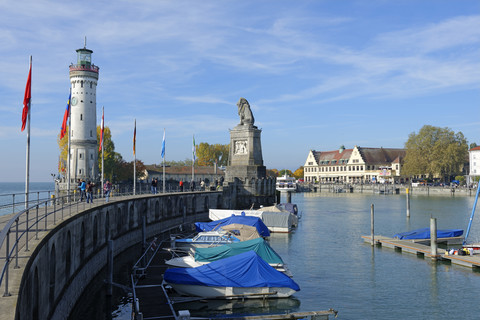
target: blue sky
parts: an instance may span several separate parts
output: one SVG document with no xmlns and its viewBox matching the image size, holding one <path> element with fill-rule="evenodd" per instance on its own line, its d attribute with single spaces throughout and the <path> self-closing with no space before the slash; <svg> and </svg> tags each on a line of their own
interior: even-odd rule
<svg viewBox="0 0 480 320">
<path fill-rule="evenodd" d="M 148 164 L 161 163 L 161 143 L 164 127 L 167 135 L 166 160 L 184 160 L 191 157 L 192 134 L 197 142 L 229 144 L 229 130 L 239 123 L 236 104 L 241 96 L 249 101 L 258 127 L 262 129 L 263 163 L 269 168 L 294 170 L 303 165 L 310 149 L 332 151 L 343 144 L 347 149 L 356 146 L 402 148 L 410 133 L 417 132 L 425 124 L 461 131 L 469 142 L 480 142 L 480 1 L 405 0 L 399 1 L 320 1 L 180 1 L 141 0 L 129 1 L 0 1 L 0 177 L 0 181 L 25 181 L 26 132 L 21 132 L 21 112 L 30 55 L 33 55 L 30 181 L 51 181 L 50 173 L 56 173 L 59 152 L 57 142 L 69 89 L 68 65 L 76 62 L 76 49 L 83 47 L 86 35 L 88 48 L 93 50 L 92 61 L 101 68 L 97 91 L 97 119 L 100 124 L 101 106 L 105 107 L 105 125 L 111 128 L 116 149 L 128 161 L 133 160 L 132 143 L 134 118 L 137 123 L 137 158 Z"/>
</svg>

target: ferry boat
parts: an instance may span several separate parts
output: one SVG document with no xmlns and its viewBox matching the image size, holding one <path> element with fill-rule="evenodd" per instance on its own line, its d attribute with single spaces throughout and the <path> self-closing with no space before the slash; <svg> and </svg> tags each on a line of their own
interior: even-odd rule
<svg viewBox="0 0 480 320">
<path fill-rule="evenodd" d="M 276 186 L 276 190 L 283 192 L 296 192 L 297 190 L 297 186 L 296 179 L 285 174 L 284 176 L 280 177 L 277 178 Z"/>
</svg>

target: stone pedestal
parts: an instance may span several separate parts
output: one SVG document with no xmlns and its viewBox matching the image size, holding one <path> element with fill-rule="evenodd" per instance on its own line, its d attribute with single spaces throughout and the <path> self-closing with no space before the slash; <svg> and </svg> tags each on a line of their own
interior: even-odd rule
<svg viewBox="0 0 480 320">
<path fill-rule="evenodd" d="M 244 182 L 253 179 L 261 179 L 266 177 L 266 168 L 263 164 L 263 159 L 261 147 L 261 130 L 250 124 L 240 124 L 230 131 L 230 141 L 229 160 L 227 165 L 225 178 L 226 182 L 233 182 L 236 177 L 240 180 Z"/>
</svg>

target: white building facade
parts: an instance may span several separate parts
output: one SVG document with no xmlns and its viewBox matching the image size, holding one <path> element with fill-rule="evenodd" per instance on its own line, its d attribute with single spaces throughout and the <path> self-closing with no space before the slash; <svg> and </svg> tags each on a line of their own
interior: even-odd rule
<svg viewBox="0 0 480 320">
<path fill-rule="evenodd" d="M 469 181 L 466 183 L 470 184 L 474 182 L 473 179 L 476 177 L 480 176 L 480 146 L 473 148 L 469 150 Z"/>
<path fill-rule="evenodd" d="M 95 181 L 98 179 L 98 150 L 96 128 L 96 89 L 99 76 L 99 68 L 92 63 L 91 56 L 93 52 L 85 47 L 77 50 L 77 64 L 71 64 L 69 67 L 69 72 L 71 87 L 71 121 L 70 176 L 73 182 L 81 179 Z"/>
<path fill-rule="evenodd" d="M 364 148 L 356 146 L 352 149 L 346 149 L 342 146 L 339 150 L 329 151 L 320 151 L 310 150 L 304 165 L 304 179 L 306 183 L 377 183 L 392 182 L 400 177 L 401 173 L 401 166 L 406 153 L 405 149 L 381 148 Z"/>
</svg>

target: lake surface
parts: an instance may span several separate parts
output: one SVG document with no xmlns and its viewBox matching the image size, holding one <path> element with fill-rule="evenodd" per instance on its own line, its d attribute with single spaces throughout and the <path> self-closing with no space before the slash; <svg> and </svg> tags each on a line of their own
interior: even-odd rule
<svg viewBox="0 0 480 320">
<path fill-rule="evenodd" d="M 192 315 L 203 316 L 226 313 L 246 314 L 251 313 L 281 313 L 287 311 L 318 311 L 332 308 L 338 311 L 338 319 L 396 319 L 478 319 L 480 312 L 480 304 L 475 302 L 480 289 L 480 274 L 469 268 L 433 261 L 410 254 L 397 252 L 389 248 L 373 247 L 363 241 L 361 236 L 370 234 L 370 205 L 375 205 L 375 233 L 379 235 L 392 236 L 396 233 L 430 226 L 430 217 L 437 218 L 437 229 L 458 228 L 466 230 L 475 197 L 425 196 L 411 196 L 411 218 L 406 218 L 406 195 L 342 194 L 320 193 L 301 193 L 292 195 L 292 202 L 297 204 L 302 215 L 298 228 L 291 234 L 271 234 L 270 243 L 288 265 L 301 289 L 292 299 L 278 299 L 263 305 L 259 302 L 237 303 L 214 302 L 178 305 L 179 310 L 190 309 Z M 124 296 L 113 315 L 115 319 L 130 319 L 131 310 Z M 480 216 L 473 224 L 469 240 L 480 241 Z M 89 291 L 90 296 L 99 296 Z M 127 271 L 121 277 L 128 277 Z M 117 302 L 123 297 L 117 296 Z M 92 305 L 89 307 L 102 309 Z"/>
</svg>

